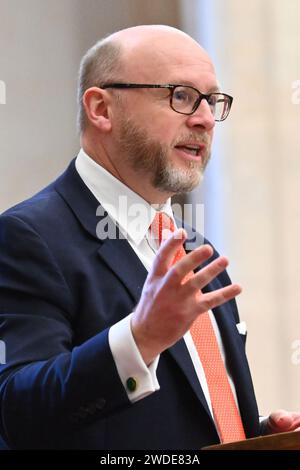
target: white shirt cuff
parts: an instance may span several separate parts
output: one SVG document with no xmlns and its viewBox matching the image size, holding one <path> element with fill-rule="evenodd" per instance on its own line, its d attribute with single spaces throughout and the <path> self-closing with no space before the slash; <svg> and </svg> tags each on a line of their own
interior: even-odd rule
<svg viewBox="0 0 300 470">
<path fill-rule="evenodd" d="M 109 345 L 116 365 L 118 373 L 126 391 L 129 399 L 133 403 L 147 396 L 160 389 L 156 374 L 156 372 L 159 360 L 159 356 L 147 367 L 133 338 L 130 323 L 132 313 L 110 328 L 108 337 L 109 341 Z"/>
</svg>

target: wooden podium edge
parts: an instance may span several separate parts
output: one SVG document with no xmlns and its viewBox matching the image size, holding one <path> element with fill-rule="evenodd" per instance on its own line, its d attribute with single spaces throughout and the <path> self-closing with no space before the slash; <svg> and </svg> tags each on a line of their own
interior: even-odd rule
<svg viewBox="0 0 300 470">
<path fill-rule="evenodd" d="M 246 440 L 223 444 L 221 444 L 204 447 L 200 450 L 300 450 L 300 431 L 288 432 L 269 435 L 246 439 Z"/>
</svg>

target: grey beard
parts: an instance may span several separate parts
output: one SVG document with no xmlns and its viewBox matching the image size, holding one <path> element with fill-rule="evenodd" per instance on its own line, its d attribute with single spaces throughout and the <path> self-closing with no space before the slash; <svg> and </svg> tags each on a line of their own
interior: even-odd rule
<svg viewBox="0 0 300 470">
<path fill-rule="evenodd" d="M 160 173 L 155 175 L 152 182 L 155 187 L 163 191 L 170 192 L 178 194 L 192 191 L 201 181 L 203 177 L 203 171 L 202 167 L 189 169 L 181 169 L 175 168 L 169 164 L 164 167 Z"/>
<path fill-rule="evenodd" d="M 168 156 L 169 148 L 155 140 L 150 138 L 144 130 L 139 128 L 128 119 L 120 121 L 120 147 L 123 157 L 130 167 L 142 176 L 146 174 L 150 176 L 153 187 L 163 192 L 178 194 L 188 192 L 195 188 L 203 178 L 204 166 L 191 162 L 190 168 L 185 169 L 177 168 L 168 161 Z"/>
</svg>

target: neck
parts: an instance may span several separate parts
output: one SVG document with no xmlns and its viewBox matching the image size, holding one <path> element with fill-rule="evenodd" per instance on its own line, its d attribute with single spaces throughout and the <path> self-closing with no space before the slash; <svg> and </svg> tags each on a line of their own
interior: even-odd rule
<svg viewBox="0 0 300 470">
<path fill-rule="evenodd" d="M 105 150 L 101 143 L 97 143 L 97 145 L 93 145 L 93 143 L 84 138 L 84 135 L 80 140 L 81 146 L 87 155 L 98 164 L 101 166 L 115 177 L 125 184 L 127 184 L 123 180 L 118 170 L 106 151 Z"/>
</svg>

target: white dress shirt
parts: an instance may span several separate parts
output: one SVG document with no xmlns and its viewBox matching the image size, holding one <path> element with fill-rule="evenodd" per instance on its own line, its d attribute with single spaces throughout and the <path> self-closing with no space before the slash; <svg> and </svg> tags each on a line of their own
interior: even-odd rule
<svg viewBox="0 0 300 470">
<path fill-rule="evenodd" d="M 83 181 L 115 223 L 126 238 L 147 271 L 151 268 L 157 249 L 154 242 L 151 238 L 149 228 L 157 211 L 140 196 L 134 192 L 93 160 L 81 149 L 76 160 L 76 169 Z M 126 317 L 110 328 L 109 335 L 109 343 L 119 375 L 130 400 L 135 402 L 160 389 L 156 375 L 159 360 L 158 356 L 148 368 L 143 360 L 134 340 L 131 330 L 130 321 L 131 314 Z M 184 336 L 185 341 L 209 408 L 213 417 L 209 391 L 204 371 L 198 354 L 189 331 Z M 216 321 L 213 314 L 209 312 L 212 323 L 224 362 L 226 365 L 224 348 Z M 171 201 L 169 200 L 158 209 L 168 214 L 173 220 L 176 226 L 171 206 Z M 136 391 L 129 391 L 126 386 L 128 377 L 134 377 L 137 383 Z M 228 371 L 227 371 L 230 384 L 237 404 L 235 387 Z M 138 224 L 135 223 L 138 209 L 139 213 Z"/>
</svg>

